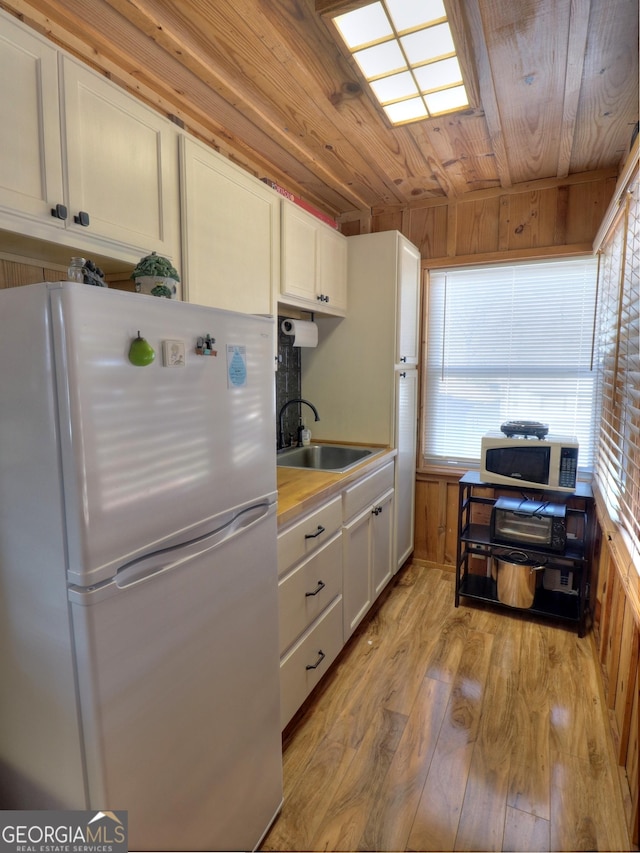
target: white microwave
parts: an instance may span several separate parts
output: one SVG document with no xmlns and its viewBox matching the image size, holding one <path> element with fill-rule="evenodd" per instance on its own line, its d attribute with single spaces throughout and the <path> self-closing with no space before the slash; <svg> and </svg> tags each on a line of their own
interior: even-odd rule
<svg viewBox="0 0 640 853">
<path fill-rule="evenodd" d="M 542 439 L 531 436 L 506 437 L 501 431 L 492 431 L 482 437 L 481 446 L 480 476 L 483 482 L 510 485 L 572 493 L 576 490 L 579 444 L 574 436 L 547 435 Z"/>
</svg>

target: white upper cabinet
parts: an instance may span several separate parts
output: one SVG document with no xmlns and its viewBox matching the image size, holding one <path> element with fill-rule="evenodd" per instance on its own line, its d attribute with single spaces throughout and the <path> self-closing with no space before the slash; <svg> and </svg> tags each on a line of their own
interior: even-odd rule
<svg viewBox="0 0 640 853">
<path fill-rule="evenodd" d="M 0 227 L 20 234 L 135 263 L 143 255 L 153 250 L 179 261 L 179 200 L 177 144 L 178 130 L 170 122 L 104 78 L 55 49 L 50 43 L 6 14 L 0 13 L 0 73 L 6 82 L 0 97 L 0 122 L 2 141 L 0 164 Z"/>
<path fill-rule="evenodd" d="M 187 300 L 195 303 L 248 313 L 275 315 L 280 271 L 280 198 L 276 192 L 211 149 L 192 139 L 183 136 L 181 147 L 183 266 Z"/>
<path fill-rule="evenodd" d="M 23 220 L 44 221 L 49 227 L 65 228 L 62 220 L 51 221 L 51 208 L 54 203 L 63 203 L 62 160 L 60 133 L 60 114 L 58 104 L 58 53 L 52 45 L 39 39 L 8 15 L 0 12 L 0 75 L 4 83 L 0 100 L 0 133 L 2 140 L 2 155 L 0 159 L 0 219 L 3 227 L 21 229 Z"/>
<path fill-rule="evenodd" d="M 87 232 L 114 242 L 138 248 L 143 255 L 152 251 L 177 259 L 179 252 L 179 202 L 177 128 L 128 94 L 74 61 L 64 57 L 63 64 L 65 130 L 70 228 L 86 228 Z M 84 212 L 90 217 L 88 226 L 78 222 Z"/>
<path fill-rule="evenodd" d="M 51 207 L 64 202 L 58 88 L 57 51 L 54 46 L 41 40 L 10 16 L 0 12 L 0 77 L 4 81 L 0 98 L 0 134 L 2 155 L 0 159 L 0 222 L 3 227 L 23 230 L 26 222 L 45 223 L 47 234 L 64 228 L 64 221 L 51 219 Z"/>
<path fill-rule="evenodd" d="M 347 238 L 294 203 L 285 199 L 282 203 L 282 259 L 280 301 L 284 304 L 327 315 L 345 316 L 347 308 Z"/>
<path fill-rule="evenodd" d="M 396 342 L 396 349 L 395 360 L 396 365 L 405 365 L 409 366 L 418 364 L 419 352 L 420 258 L 419 250 L 402 235 L 398 235 L 397 276 Z"/>
</svg>

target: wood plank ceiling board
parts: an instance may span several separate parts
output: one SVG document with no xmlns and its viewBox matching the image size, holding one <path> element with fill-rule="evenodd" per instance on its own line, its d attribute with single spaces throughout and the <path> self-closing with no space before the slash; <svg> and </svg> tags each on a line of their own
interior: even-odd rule
<svg viewBox="0 0 640 853">
<path fill-rule="evenodd" d="M 563 103 L 563 117 L 561 127 L 557 172 L 558 177 L 563 178 L 569 174 L 572 148 L 575 131 L 586 47 L 589 22 L 590 2 L 571 3 L 567 52 L 567 68 L 565 76 L 565 87 Z"/>
<path fill-rule="evenodd" d="M 459 197 L 471 191 L 501 186 L 494 153 L 486 118 L 481 112 L 471 110 L 461 114 L 457 113 L 409 125 L 411 131 L 426 150 L 433 150 L 438 166 L 443 170 L 446 177 L 440 181 L 451 187 L 447 194 L 450 197 Z"/>
<path fill-rule="evenodd" d="M 547 177 L 556 174 L 561 130 L 570 6 L 572 0 L 523 0 L 517 4 L 509 0 L 486 0 L 480 6 L 491 65 L 512 180 L 515 184 L 528 180 Z"/>
<path fill-rule="evenodd" d="M 592 0 L 577 119 L 570 166 L 570 173 L 620 166 L 630 149 L 631 134 L 638 120 L 639 85 L 638 80 L 638 0 Z"/>
</svg>

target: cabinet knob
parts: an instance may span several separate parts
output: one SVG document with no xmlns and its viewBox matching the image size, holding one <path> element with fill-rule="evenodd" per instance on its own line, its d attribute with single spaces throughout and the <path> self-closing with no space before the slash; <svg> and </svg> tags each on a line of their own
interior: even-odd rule
<svg viewBox="0 0 640 853">
<path fill-rule="evenodd" d="M 406 378 L 407 375 L 405 371 L 401 372 L 400 372 L 399 376 L 402 378 Z"/>
<path fill-rule="evenodd" d="M 407 357 L 406 356 L 402 356 L 400 359 L 401 362 L 405 362 L 407 361 Z"/>
<path fill-rule="evenodd" d="M 74 215 L 74 222 L 84 227 L 89 226 L 90 222 L 89 214 L 84 211 L 79 211 L 78 215 Z"/>
<path fill-rule="evenodd" d="M 55 208 L 51 208 L 51 213 L 52 217 L 57 218 L 62 220 L 66 220 L 68 216 L 68 211 L 66 206 L 62 204 L 56 204 Z"/>
</svg>

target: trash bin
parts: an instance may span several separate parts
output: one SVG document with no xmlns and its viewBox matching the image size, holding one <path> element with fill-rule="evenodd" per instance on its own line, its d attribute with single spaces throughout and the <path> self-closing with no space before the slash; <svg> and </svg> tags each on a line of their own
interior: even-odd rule
<svg viewBox="0 0 640 853">
<path fill-rule="evenodd" d="M 511 607 L 525 609 L 530 608 L 533 604 L 539 571 L 545 568 L 539 561 L 532 560 L 527 554 L 517 551 L 512 551 L 494 556 L 494 562 L 497 586 L 497 595 L 500 602 Z"/>
</svg>

